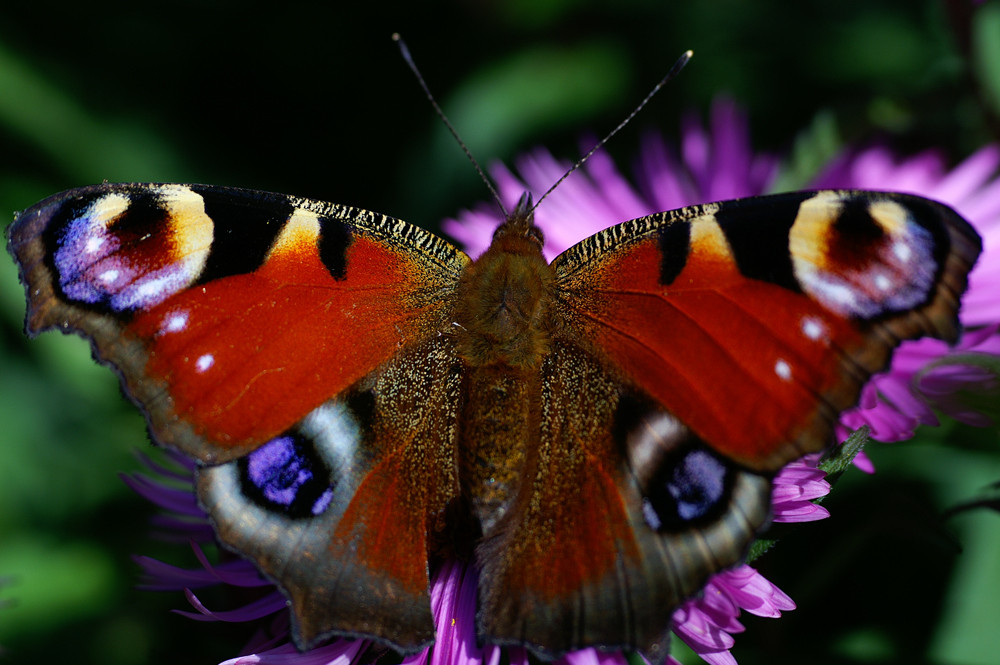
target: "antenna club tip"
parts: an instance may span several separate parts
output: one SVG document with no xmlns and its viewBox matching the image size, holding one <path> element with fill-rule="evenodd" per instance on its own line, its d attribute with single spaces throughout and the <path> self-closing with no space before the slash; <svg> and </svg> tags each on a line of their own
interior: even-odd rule
<svg viewBox="0 0 1000 665">
<path fill-rule="evenodd" d="M 398 32 L 394 32 L 392 35 L 392 39 L 397 45 L 404 60 L 412 70 L 416 68 L 406 43 Z"/>
<path fill-rule="evenodd" d="M 689 49 L 685 51 L 683 55 L 688 59 L 692 58 L 694 53 L 693 49 Z M 396 33 L 394 37 L 398 38 L 398 33 Z"/>
</svg>

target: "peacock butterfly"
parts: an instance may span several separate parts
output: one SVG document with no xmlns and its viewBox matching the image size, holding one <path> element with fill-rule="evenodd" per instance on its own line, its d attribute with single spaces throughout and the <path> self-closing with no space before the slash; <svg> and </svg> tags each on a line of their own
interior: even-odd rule
<svg viewBox="0 0 1000 665">
<path fill-rule="evenodd" d="M 696 206 L 627 221 L 584 240 L 547 264 L 527 194 L 476 261 L 427 231 L 381 214 L 284 195 L 200 185 L 104 184 L 56 194 L 19 214 L 8 236 L 28 297 L 27 333 L 56 328 L 84 335 L 146 416 L 153 441 L 197 460 L 199 497 L 223 544 L 250 559 L 289 597 L 295 643 L 305 649 L 332 635 L 373 637 L 408 653 L 434 641 L 427 576 L 431 560 L 443 554 L 469 556 L 480 572 L 478 632 L 484 642 L 522 645 L 545 657 L 588 646 L 636 649 L 654 660 L 664 660 L 670 610 L 698 591 L 711 574 L 737 563 L 769 515 L 770 479 L 785 463 L 828 446 L 840 412 L 854 404 L 867 377 L 885 366 L 899 341 L 926 335 L 955 340 L 959 300 L 981 247 L 975 231 L 950 208 L 915 196 L 857 191 L 794 193 Z"/>
</svg>

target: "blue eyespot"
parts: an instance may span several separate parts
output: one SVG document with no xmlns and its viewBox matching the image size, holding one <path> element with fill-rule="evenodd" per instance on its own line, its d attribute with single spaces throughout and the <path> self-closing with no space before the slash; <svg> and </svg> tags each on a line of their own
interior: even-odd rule
<svg viewBox="0 0 1000 665">
<path fill-rule="evenodd" d="M 284 513 L 290 517 L 305 517 L 319 515 L 329 507 L 334 490 L 329 469 L 304 439 L 293 435 L 283 435 L 272 440 L 244 458 L 240 460 L 240 476 L 244 493 L 248 497 L 264 507 Z"/>
<path fill-rule="evenodd" d="M 729 474 L 726 465 L 707 450 L 696 448 L 687 452 L 679 459 L 675 458 L 658 473 L 643 499 L 643 516 L 652 529 L 661 530 L 675 528 L 713 516 L 725 504 Z"/>
</svg>

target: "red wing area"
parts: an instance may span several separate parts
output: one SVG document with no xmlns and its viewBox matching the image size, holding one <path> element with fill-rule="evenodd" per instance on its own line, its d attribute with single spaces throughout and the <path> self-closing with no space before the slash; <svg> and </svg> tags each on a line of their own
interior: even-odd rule
<svg viewBox="0 0 1000 665">
<path fill-rule="evenodd" d="M 628 253 L 600 286 L 601 297 L 592 296 L 581 309 L 570 310 L 577 323 L 587 322 L 589 336 L 609 359 L 633 381 L 720 452 L 755 467 L 775 453 L 775 446 L 796 439 L 796 430 L 824 405 L 824 396 L 840 384 L 843 355 L 863 343 L 863 335 L 847 322 L 828 316 L 811 300 L 775 285 L 747 280 L 739 275 L 732 264 L 692 260 L 667 295 L 658 281 L 660 259 L 655 240 L 646 240 Z M 808 337 L 802 328 L 811 325 L 824 332 L 815 339 Z"/>
<path fill-rule="evenodd" d="M 326 398 L 343 391 L 414 339 L 426 334 L 419 317 L 428 313 L 408 302 L 412 285 L 407 283 L 406 256 L 367 238 L 357 238 L 348 250 L 349 271 L 343 280 L 334 281 L 311 244 L 293 254 L 272 257 L 254 273 L 227 277 L 177 294 L 134 320 L 129 330 L 149 341 L 148 373 L 166 382 L 178 416 L 191 423 L 202 436 L 221 444 L 269 440 Z"/>
<path fill-rule="evenodd" d="M 459 272 L 469 259 L 443 241 L 406 223 L 366 211 L 257 192 L 185 185 L 104 185 L 68 192 L 42 202 L 20 215 L 11 232 L 11 247 L 21 266 L 29 297 L 29 332 L 52 327 L 74 330 L 91 339 L 98 357 L 118 369 L 128 394 L 146 411 L 156 441 L 210 463 L 232 459 L 281 433 L 327 399 L 345 390 L 400 351 L 435 333 L 447 315 Z"/>
<path fill-rule="evenodd" d="M 978 252 L 978 239 L 965 222 L 947 208 L 911 197 L 889 197 L 895 216 L 886 221 L 884 202 L 864 193 L 824 193 L 762 198 L 667 213 L 617 226 L 581 243 L 556 260 L 558 313 L 566 338 L 588 340 L 594 353 L 619 370 L 626 381 L 657 401 L 717 451 L 753 469 L 772 470 L 803 454 L 826 446 L 839 413 L 854 404 L 863 381 L 883 366 L 900 339 L 928 334 L 945 337 L 953 335 L 959 295 Z M 912 260 L 899 266 L 901 256 Z"/>
</svg>

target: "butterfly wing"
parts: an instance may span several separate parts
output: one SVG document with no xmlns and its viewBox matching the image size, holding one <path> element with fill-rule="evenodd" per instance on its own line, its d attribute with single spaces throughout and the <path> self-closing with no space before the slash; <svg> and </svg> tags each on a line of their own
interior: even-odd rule
<svg viewBox="0 0 1000 665">
<path fill-rule="evenodd" d="M 828 445 L 839 413 L 854 404 L 864 380 L 883 366 L 900 340 L 925 335 L 954 338 L 959 299 L 980 249 L 979 239 L 966 222 L 946 207 L 914 197 L 853 192 L 824 192 L 775 196 L 694 207 L 627 222 L 591 237 L 557 257 L 552 349 L 541 370 L 542 425 L 535 456 L 511 510 L 476 551 L 480 569 L 480 632 L 503 642 L 527 644 L 540 653 L 556 654 L 583 646 L 636 648 L 655 661 L 663 660 L 669 615 L 714 573 L 737 563 L 770 513 L 770 476 L 787 462 Z"/>
<path fill-rule="evenodd" d="M 96 358 L 116 369 L 126 391 L 145 412 L 153 439 L 213 466 L 199 469 L 199 497 L 223 542 L 254 561 L 291 599 L 296 640 L 303 647 L 330 633 L 390 637 L 409 651 L 434 640 L 428 588 L 428 538 L 448 501 L 458 492 L 454 435 L 460 371 L 447 338 L 439 336 L 451 312 L 454 289 L 467 257 L 447 243 L 407 223 L 361 210 L 261 192 L 204 186 L 131 184 L 88 187 L 51 197 L 21 214 L 10 231 L 10 248 L 20 265 L 29 300 L 27 329 L 31 335 L 52 327 L 76 332 L 91 340 Z"/>
<path fill-rule="evenodd" d="M 434 335 L 446 318 L 458 276 L 469 258 L 443 240 L 404 222 L 362 210 L 262 192 L 195 185 L 107 184 L 65 192 L 43 201 L 19 215 L 10 232 L 10 248 L 19 263 L 29 302 L 27 329 L 31 335 L 52 327 L 76 332 L 91 340 L 96 358 L 116 369 L 127 393 L 144 410 L 154 439 L 208 464 L 232 460 L 281 434 L 326 400 L 350 387 L 406 346 Z"/>
<path fill-rule="evenodd" d="M 825 191 L 765 197 L 694 207 L 634 220 L 606 230 L 576 245 L 555 260 L 559 324 L 575 339 L 588 340 L 592 354 L 605 359 L 631 385 L 639 387 L 719 453 L 753 470 L 774 471 L 791 460 L 826 447 L 840 413 L 856 403 L 859 391 L 870 374 L 883 368 L 899 341 L 926 335 L 952 340 L 956 337 L 958 301 L 982 246 L 974 230 L 948 207 L 917 197 L 874 193 Z"/>
</svg>

